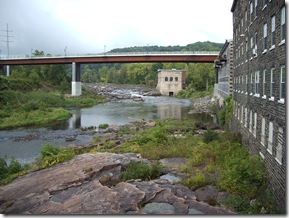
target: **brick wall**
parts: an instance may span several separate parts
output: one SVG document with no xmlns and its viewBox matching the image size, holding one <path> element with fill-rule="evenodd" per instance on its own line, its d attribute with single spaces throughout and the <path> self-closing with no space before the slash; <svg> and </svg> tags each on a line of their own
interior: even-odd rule
<svg viewBox="0 0 289 218">
<path fill-rule="evenodd" d="M 286 75 L 281 73 L 286 67 L 285 49 L 286 45 L 285 40 L 281 39 L 282 27 L 282 14 L 285 10 L 285 0 L 280 0 L 256 1 L 238 0 L 234 0 L 231 11 L 233 12 L 234 50 L 234 68 L 233 73 L 234 89 L 233 93 L 234 105 L 234 115 L 231 124 L 231 130 L 241 132 L 243 143 L 251 153 L 258 154 L 264 161 L 269 178 L 269 182 L 272 193 L 276 199 L 281 212 L 286 212 L 286 112 L 285 108 L 286 100 L 286 92 L 280 93 L 282 89 L 281 77 Z"/>
</svg>

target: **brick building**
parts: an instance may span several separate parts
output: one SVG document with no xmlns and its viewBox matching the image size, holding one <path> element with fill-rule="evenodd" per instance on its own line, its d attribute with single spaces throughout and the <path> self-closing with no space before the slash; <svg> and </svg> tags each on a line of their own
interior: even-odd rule
<svg viewBox="0 0 289 218">
<path fill-rule="evenodd" d="M 215 96 L 222 99 L 223 101 L 227 97 L 233 94 L 233 40 L 226 40 L 216 60 L 215 61 L 215 71 L 216 75 L 214 89 L 214 96 Z"/>
<path fill-rule="evenodd" d="M 232 130 L 239 131 L 242 135 L 242 139 L 243 143 L 251 153 L 258 154 L 264 161 L 269 178 L 269 182 L 272 193 L 276 199 L 281 212 L 286 212 L 286 114 L 286 59 L 285 55 L 286 51 L 285 36 L 286 36 L 285 13 L 285 0 L 234 0 L 231 9 L 233 16 L 234 69 L 233 74 L 233 83 L 234 113 L 231 125 Z"/>
<path fill-rule="evenodd" d="M 183 89 L 183 85 L 185 84 L 186 78 L 186 72 L 183 70 L 177 70 L 173 69 L 171 70 L 159 70 L 158 75 L 158 83 L 156 89 L 158 89 L 162 95 L 172 96 L 176 95 L 179 91 Z"/>
</svg>

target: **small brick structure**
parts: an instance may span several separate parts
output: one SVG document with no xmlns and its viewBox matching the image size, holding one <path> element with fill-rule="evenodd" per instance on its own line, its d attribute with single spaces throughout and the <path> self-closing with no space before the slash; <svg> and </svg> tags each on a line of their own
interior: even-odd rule
<svg viewBox="0 0 289 218">
<path fill-rule="evenodd" d="M 174 96 L 181 90 L 183 90 L 183 85 L 185 84 L 186 80 L 186 71 L 184 70 L 178 70 L 174 69 L 170 70 L 165 70 L 161 69 L 163 70 L 159 70 L 158 75 L 158 83 L 156 89 L 159 90 L 162 95 L 170 96 Z"/>
</svg>

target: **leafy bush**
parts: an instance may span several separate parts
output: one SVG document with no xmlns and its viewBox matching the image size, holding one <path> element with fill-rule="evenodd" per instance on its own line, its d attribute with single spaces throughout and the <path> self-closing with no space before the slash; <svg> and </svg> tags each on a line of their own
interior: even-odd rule
<svg viewBox="0 0 289 218">
<path fill-rule="evenodd" d="M 205 143 L 209 143 L 210 142 L 218 139 L 219 138 L 219 134 L 216 132 L 209 129 L 210 130 L 207 130 L 204 134 L 203 140 Z"/>
<path fill-rule="evenodd" d="M 192 190 L 194 190 L 207 184 L 205 177 L 203 173 L 197 173 L 197 174 L 188 178 L 185 178 L 187 179 L 181 181 L 181 185 L 182 184 Z"/>
<path fill-rule="evenodd" d="M 11 84 L 10 83 L 9 79 L 6 77 L 1 75 L 0 78 L 0 91 L 9 89 Z"/>
<path fill-rule="evenodd" d="M 60 149 L 59 148 L 55 146 L 50 143 L 44 143 L 46 144 L 42 144 L 42 148 L 43 147 L 40 151 L 41 157 L 43 159 L 48 157 L 52 157 L 58 155 L 60 151 Z"/>
<path fill-rule="evenodd" d="M 99 124 L 99 128 L 101 129 L 105 129 L 110 125 L 106 124 Z"/>
<path fill-rule="evenodd" d="M 146 164 L 147 163 L 141 162 L 131 161 L 126 167 L 124 171 L 121 173 L 121 177 L 123 181 L 129 180 L 132 179 L 137 179 L 148 180 L 158 178 L 156 177 L 160 176 L 160 172 L 162 167 L 159 163 L 153 163 L 151 167 Z"/>
<path fill-rule="evenodd" d="M 236 194 L 240 194 L 248 197 L 249 198 L 254 198 L 260 189 L 264 188 L 264 185 L 266 181 L 265 173 L 265 169 L 261 161 L 258 156 L 249 156 L 245 151 L 241 149 L 235 148 L 236 150 L 235 154 L 231 154 L 231 159 L 227 159 L 227 161 L 222 164 L 222 172 L 219 179 L 218 184 L 219 187 L 224 190 Z"/>
<path fill-rule="evenodd" d="M 59 148 L 55 146 L 50 143 L 46 143 L 42 145 L 44 147 L 43 148 L 40 152 L 41 156 L 37 158 L 36 164 L 36 168 L 45 168 L 56 164 L 59 163 L 67 161 L 73 158 L 76 154 L 73 148 L 65 148 L 61 147 Z"/>
<path fill-rule="evenodd" d="M 228 96 L 225 100 L 225 106 L 219 110 L 217 114 L 218 118 L 218 122 L 220 125 L 228 127 L 228 126 L 233 115 L 233 100 L 232 96 Z"/>
<path fill-rule="evenodd" d="M 239 195 L 233 195 L 231 196 L 227 199 L 221 202 L 223 204 L 232 209 L 240 214 L 258 214 L 262 213 L 271 214 L 279 214 L 276 203 L 273 198 L 271 193 L 267 190 L 266 191 L 265 190 L 261 196 L 261 197 L 255 199 L 251 199 L 247 197 Z"/>
<path fill-rule="evenodd" d="M 19 173 L 24 170 L 24 168 L 18 161 L 13 158 L 12 159 L 9 165 L 8 165 L 6 161 L 7 157 L 3 157 L 5 158 L 0 158 L 0 184 L 5 184 L 9 183 L 15 179 L 16 178 L 17 178 Z"/>
</svg>

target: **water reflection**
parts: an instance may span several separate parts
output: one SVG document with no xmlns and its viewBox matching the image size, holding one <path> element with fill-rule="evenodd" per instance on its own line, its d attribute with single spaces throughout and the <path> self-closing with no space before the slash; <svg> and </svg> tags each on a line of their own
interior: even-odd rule
<svg viewBox="0 0 289 218">
<path fill-rule="evenodd" d="M 71 129 L 82 127 L 98 126 L 100 124 L 106 123 L 110 125 L 123 125 L 131 121 L 142 120 L 153 120 L 160 119 L 162 120 L 171 118 L 176 119 L 180 119 L 188 117 L 188 108 L 192 103 L 188 100 L 184 99 L 180 99 L 168 97 L 143 97 L 144 101 L 140 102 L 136 102 L 130 99 L 119 102 L 109 102 L 102 104 L 96 105 L 90 108 L 76 109 L 71 109 L 72 117 L 68 121 L 68 128 Z"/>
</svg>

